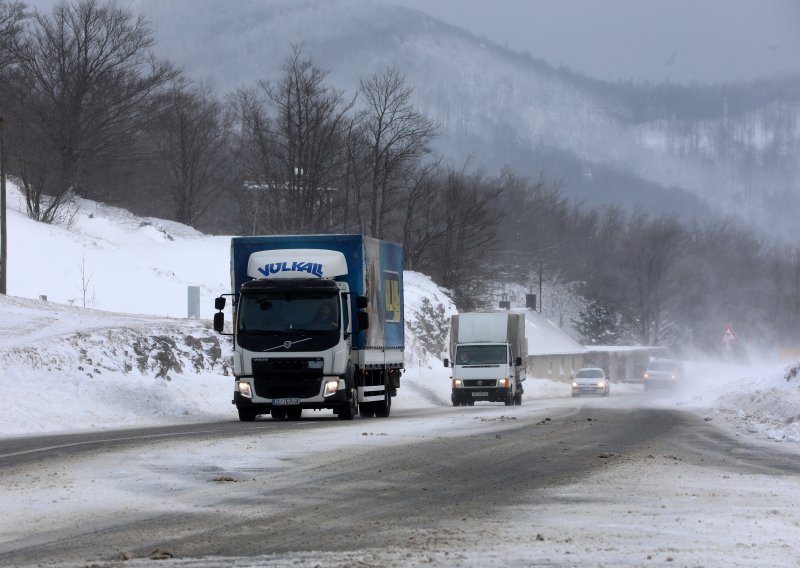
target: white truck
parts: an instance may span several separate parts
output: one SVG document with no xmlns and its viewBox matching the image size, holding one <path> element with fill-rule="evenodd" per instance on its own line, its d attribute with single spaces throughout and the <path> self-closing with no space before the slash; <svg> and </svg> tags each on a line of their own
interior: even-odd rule
<svg viewBox="0 0 800 568">
<path fill-rule="evenodd" d="M 451 317 L 450 340 L 450 359 L 444 359 L 445 368 L 452 366 L 452 392 L 451 399 L 453 406 L 473 405 L 477 401 L 503 402 L 508 406 L 522 404 L 523 383 L 526 379 L 527 355 L 527 345 L 524 314 L 505 311 L 501 312 L 477 312 L 456 314 Z"/>
</svg>

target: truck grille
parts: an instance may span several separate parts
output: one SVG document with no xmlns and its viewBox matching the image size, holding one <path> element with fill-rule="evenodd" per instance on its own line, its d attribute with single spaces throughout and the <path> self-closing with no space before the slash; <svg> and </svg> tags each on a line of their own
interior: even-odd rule
<svg viewBox="0 0 800 568">
<path fill-rule="evenodd" d="M 321 377 L 307 377 L 303 378 L 299 377 L 288 380 L 262 377 L 255 377 L 255 391 L 257 396 L 270 399 L 281 398 L 309 398 L 319 394 L 321 389 Z"/>
<path fill-rule="evenodd" d="M 308 398 L 320 394 L 323 371 L 323 360 L 319 358 L 253 358 L 252 363 L 255 391 L 257 396 L 265 398 Z"/>
<path fill-rule="evenodd" d="M 469 380 L 464 380 L 463 383 L 464 387 L 471 387 L 475 388 L 486 387 L 496 387 L 496 379 L 471 379 Z"/>
</svg>

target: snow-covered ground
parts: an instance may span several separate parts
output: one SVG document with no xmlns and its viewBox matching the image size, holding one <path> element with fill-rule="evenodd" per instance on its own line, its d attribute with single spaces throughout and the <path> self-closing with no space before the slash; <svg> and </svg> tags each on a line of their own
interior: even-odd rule
<svg viewBox="0 0 800 568">
<path fill-rule="evenodd" d="M 69 228 L 32 222 L 23 213 L 23 200 L 12 184 L 8 196 L 8 296 L 0 298 L 0 369 L 5 397 L 0 402 L 0 436 L 233 418 L 228 340 L 212 332 L 208 319 L 213 312 L 213 298 L 229 289 L 229 237 L 210 237 L 171 221 L 138 218 L 123 210 L 82 199 Z M 746 431 L 776 440 L 800 442 L 800 377 L 791 376 L 792 364 L 771 361 L 741 366 L 710 361 L 689 363 L 691 378 L 682 390 L 653 396 L 652 403 L 702 409 Z M 456 310 L 445 293 L 423 274 L 405 273 L 405 304 L 408 367 L 395 408 L 449 405 L 449 372 L 430 351 L 435 349 L 415 334 L 422 319 L 430 316 L 423 303 L 441 309 L 444 320 Z M 568 385 L 532 378 L 526 385 L 526 401 L 569 396 Z M 187 286 L 200 286 L 202 320 L 187 320 Z M 639 388 L 617 385 L 614 395 Z"/>
<path fill-rule="evenodd" d="M 214 296 L 228 290 L 228 237 L 207 237 L 178 224 L 152 219 L 138 219 L 123 211 L 84 201 L 70 229 L 33 223 L 19 212 L 19 201 L 12 189 L 9 201 L 9 296 L 0 297 L 0 372 L 4 396 L 0 400 L 0 437 L 215 420 L 235 420 L 227 339 L 212 332 L 208 319 L 186 320 L 186 285 L 201 286 L 201 317 L 211 316 Z M 169 566 L 242 566 L 439 565 L 492 566 L 544 564 L 577 565 L 645 565 L 671 563 L 683 565 L 791 565 L 799 550 L 796 542 L 798 519 L 786 506 L 796 502 L 797 482 L 752 475 L 716 476 L 711 487 L 702 472 L 661 455 L 646 463 L 621 463 L 593 479 L 550 490 L 554 504 L 543 507 L 521 503 L 503 523 L 480 528 L 496 536 L 497 545 L 489 549 L 465 542 L 455 557 L 449 549 L 435 546 L 422 551 L 388 550 L 333 554 L 300 553 L 275 558 L 166 561 Z M 6 472 L 0 493 L 0 543 L 30 536 L 34 522 L 43 535 L 52 530 L 80 531 L 112 521 L 117 513 L 111 504 L 123 502 L 129 515 L 196 509 L 242 490 L 235 484 L 208 484 L 213 476 L 244 480 L 255 468 L 285 471 L 316 449 L 322 452 L 410 443 L 431 436 L 458 437 L 510 427 L 507 407 L 485 404 L 486 408 L 451 408 L 449 372 L 430 351 L 431 340 L 414 334 L 435 307 L 445 319 L 454 309 L 446 294 L 421 273 L 405 272 L 408 366 L 390 420 L 356 421 L 306 435 L 300 427 L 269 455 L 257 453 L 258 464 L 250 463 L 252 437 L 211 442 L 166 442 L 157 448 L 93 456 L 81 461 Z M 649 405 L 691 409 L 740 436 L 772 441 L 800 442 L 800 375 L 797 362 L 768 361 L 746 365 L 696 360 L 687 364 L 689 378 L 680 390 L 645 394 L 639 385 L 612 385 L 611 397 L 601 403 L 618 407 Z M 571 399 L 568 384 L 532 378 L 527 383 L 523 407 L 513 409 L 522 419 L 591 402 Z M 605 499 L 571 504 L 568 513 L 554 503 L 571 495 L 589 494 L 599 485 L 606 488 Z M 663 501 L 654 508 L 647 476 L 636 478 L 644 468 L 663 483 Z M 762 525 L 750 515 L 755 505 L 767 511 Z M 632 499 L 641 501 L 636 508 L 616 511 Z M 522 541 L 505 539 L 508 531 L 526 536 Z M 528 534 L 530 526 L 547 526 L 548 530 Z M 626 523 L 608 525 L 609 515 Z M 629 529 L 646 525 L 646 534 Z"/>
</svg>

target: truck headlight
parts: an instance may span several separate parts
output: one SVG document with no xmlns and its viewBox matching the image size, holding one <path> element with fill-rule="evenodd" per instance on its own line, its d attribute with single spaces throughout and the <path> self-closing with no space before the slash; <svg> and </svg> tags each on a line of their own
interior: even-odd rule
<svg viewBox="0 0 800 568">
<path fill-rule="evenodd" d="M 598 387 L 605 387 L 605 382 L 603 381 L 599 381 L 597 384 Z"/>
<path fill-rule="evenodd" d="M 462 382 L 461 379 L 453 379 L 452 384 L 452 388 L 454 389 L 459 388 L 462 386 Z"/>
<path fill-rule="evenodd" d="M 251 385 L 247 382 L 239 381 L 237 384 L 237 390 L 241 396 L 245 398 L 252 399 L 253 397 Z"/>
<path fill-rule="evenodd" d="M 573 380 L 572 386 L 573 388 L 577 388 L 578 387 L 578 383 L 574 381 Z"/>
<path fill-rule="evenodd" d="M 502 378 L 498 380 L 497 385 L 500 388 L 508 388 L 510 385 L 510 380 L 507 378 Z"/>
<path fill-rule="evenodd" d="M 332 396 L 337 392 L 339 384 L 338 378 L 336 379 L 332 379 L 328 380 L 324 383 L 323 396 L 324 397 Z"/>
</svg>

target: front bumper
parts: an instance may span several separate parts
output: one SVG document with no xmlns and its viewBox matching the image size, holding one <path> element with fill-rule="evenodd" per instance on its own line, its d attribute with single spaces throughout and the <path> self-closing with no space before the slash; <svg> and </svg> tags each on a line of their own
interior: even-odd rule
<svg viewBox="0 0 800 568">
<path fill-rule="evenodd" d="M 572 396 L 589 395 L 593 394 L 596 395 L 603 395 L 606 391 L 607 386 L 600 387 L 596 385 L 589 386 L 584 386 L 572 387 Z"/>
<path fill-rule="evenodd" d="M 254 378 L 250 377 L 240 377 L 237 381 L 250 383 L 253 394 L 253 398 L 245 397 L 239 391 L 237 386 L 234 391 L 232 403 L 241 409 L 253 410 L 259 413 L 268 413 L 273 406 L 290 407 L 305 409 L 336 409 L 347 403 L 347 389 L 343 387 L 344 381 L 340 380 L 339 390 L 328 396 L 323 396 L 324 383 L 329 379 L 323 377 L 315 380 L 310 385 L 308 380 L 300 382 L 294 386 L 284 379 L 272 381 L 263 377 Z"/>
<path fill-rule="evenodd" d="M 510 397 L 510 389 L 506 388 L 490 387 L 478 387 L 476 388 L 460 388 L 452 390 L 452 402 L 459 403 L 473 401 L 504 402 Z"/>
</svg>

